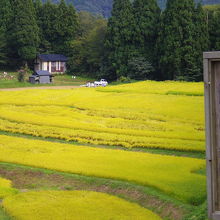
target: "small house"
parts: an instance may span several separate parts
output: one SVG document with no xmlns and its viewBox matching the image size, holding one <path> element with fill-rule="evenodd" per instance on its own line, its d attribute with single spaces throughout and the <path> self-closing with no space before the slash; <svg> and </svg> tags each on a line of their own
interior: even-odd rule
<svg viewBox="0 0 220 220">
<path fill-rule="evenodd" d="M 38 54 L 35 64 L 35 71 L 39 71 L 40 70 L 44 71 L 48 71 L 53 74 L 58 74 L 58 73 L 62 74 L 65 73 L 66 69 L 66 67 L 67 57 L 63 55 L 59 54 L 40 54 L 39 56 Z"/>
<path fill-rule="evenodd" d="M 39 83 L 42 84 L 47 84 L 52 83 L 52 76 L 53 78 L 52 74 L 48 71 L 43 70 L 39 70 L 37 71 L 29 77 L 29 82 L 33 84 Z"/>
</svg>

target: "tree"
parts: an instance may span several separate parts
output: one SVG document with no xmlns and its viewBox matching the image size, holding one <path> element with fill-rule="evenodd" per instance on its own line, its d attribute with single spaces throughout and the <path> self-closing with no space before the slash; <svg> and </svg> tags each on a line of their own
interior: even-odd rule
<svg viewBox="0 0 220 220">
<path fill-rule="evenodd" d="M 84 54 L 86 58 L 86 62 L 88 67 L 88 72 L 92 73 L 94 77 L 97 73 L 98 73 L 101 67 L 101 63 L 104 52 L 104 42 L 106 31 L 107 22 L 105 20 L 101 19 L 99 20 L 98 20 L 96 25 L 92 31 L 88 34 L 88 36 L 85 41 Z"/>
<path fill-rule="evenodd" d="M 40 9 L 38 13 L 38 22 L 40 29 L 41 42 L 40 47 L 40 51 L 45 53 L 62 53 L 66 55 L 69 55 L 70 40 L 71 41 L 75 39 L 78 28 L 78 21 L 75 9 L 72 5 L 67 5 L 65 0 L 61 0 L 58 5 L 51 3 L 51 0 L 47 0 L 47 1 Z M 36 4 L 36 6 L 38 5 L 40 4 Z"/>
<path fill-rule="evenodd" d="M 9 35 L 9 31 L 11 22 L 12 14 L 12 9 L 11 5 L 10 0 L 3 0 L 1 1 L 0 2 L 0 64 L 5 64 L 8 62 L 9 56 L 9 50 L 10 44 L 9 37 L 6 37 Z"/>
<path fill-rule="evenodd" d="M 58 12 L 57 11 L 57 6 L 56 4 L 52 4 L 50 0 L 47 0 L 45 4 L 44 3 L 40 11 L 37 10 L 38 19 L 38 23 L 40 31 L 40 51 L 43 53 L 54 53 L 54 47 L 56 40 L 56 32 L 54 26 L 55 22 L 57 18 L 56 17 Z"/>
<path fill-rule="evenodd" d="M 12 42 L 11 42 L 16 52 L 20 59 L 26 63 L 31 60 L 35 58 L 36 56 L 39 43 L 39 31 L 36 20 L 36 16 L 32 0 L 12 0 L 13 10 L 13 16 L 11 34 L 12 38 Z"/>
<path fill-rule="evenodd" d="M 87 22 L 92 24 L 92 30 L 90 26 L 89 30 L 81 32 L 81 28 L 80 33 L 76 40 L 71 41 L 70 48 L 71 53 L 69 56 L 69 63 L 68 61 L 69 69 L 76 74 L 80 74 L 92 76 L 97 77 L 99 76 L 99 72 L 101 67 L 101 63 L 104 51 L 104 42 L 107 22 L 103 18 L 99 18 L 99 19 L 92 16 L 92 21 L 88 20 L 87 19 L 87 13 L 86 16 L 86 24 L 84 18 L 83 20 L 86 27 Z"/>
<path fill-rule="evenodd" d="M 146 59 L 152 62 L 154 57 L 155 57 L 155 46 L 158 33 L 158 26 L 160 14 L 160 10 L 157 4 L 157 0 L 135 0 L 134 3 L 134 16 L 135 20 L 134 31 L 135 46 L 139 53 L 143 55 Z"/>
<path fill-rule="evenodd" d="M 194 21 L 195 27 L 196 29 L 194 37 L 197 56 L 196 62 L 199 69 L 193 76 L 193 80 L 200 81 L 203 79 L 203 52 L 208 50 L 209 48 L 209 42 L 208 23 L 207 16 L 200 3 L 197 6 L 196 10 L 195 8 Z"/>
<path fill-rule="evenodd" d="M 128 71 L 128 60 L 133 56 L 134 50 L 133 36 L 134 30 L 134 20 L 132 6 L 130 0 L 114 0 L 113 8 L 112 13 L 112 17 L 109 19 L 108 24 L 105 44 L 105 48 L 106 52 L 103 63 L 107 78 L 114 79 L 118 78 L 121 76 L 126 76 Z"/>
<path fill-rule="evenodd" d="M 12 14 L 12 10 L 10 0 L 1 0 L 0 3 L 0 26 L 5 33 L 7 33 L 9 26 L 9 25 L 11 21 Z"/>
<path fill-rule="evenodd" d="M 150 76 L 150 73 L 152 73 L 154 69 L 147 59 L 143 57 L 133 57 L 130 61 L 129 59 L 128 65 L 129 69 L 128 73 L 128 77 L 132 79 L 141 80 L 148 78 L 149 80 Z"/>
<path fill-rule="evenodd" d="M 162 20 L 160 28 L 159 38 L 157 44 L 158 53 L 160 57 L 159 63 L 164 79 L 195 80 L 193 76 L 200 74 L 200 68 L 197 61 L 198 57 L 196 42 L 195 35 L 196 31 L 196 26 L 194 23 L 195 4 L 193 0 L 168 0 L 167 7 L 162 16 Z"/>
<path fill-rule="evenodd" d="M 4 65 L 5 63 L 6 65 L 7 59 L 6 49 L 7 47 L 7 42 L 5 36 L 5 34 L 3 30 L 5 29 L 1 28 L 0 29 L 0 66 Z"/>
<path fill-rule="evenodd" d="M 57 16 L 54 22 L 55 36 L 56 40 L 55 38 L 54 50 L 59 53 L 64 53 L 64 54 L 68 53 L 68 49 L 69 41 L 73 40 L 75 38 L 77 29 L 78 29 L 78 22 L 75 9 L 72 5 L 67 6 L 65 2 L 65 0 L 61 0 L 59 6 L 58 4 L 57 12 Z"/>
<path fill-rule="evenodd" d="M 213 11 L 207 12 L 209 17 L 208 22 L 210 41 L 210 50 L 220 50 L 220 10 L 218 7 L 217 9 Z"/>
</svg>

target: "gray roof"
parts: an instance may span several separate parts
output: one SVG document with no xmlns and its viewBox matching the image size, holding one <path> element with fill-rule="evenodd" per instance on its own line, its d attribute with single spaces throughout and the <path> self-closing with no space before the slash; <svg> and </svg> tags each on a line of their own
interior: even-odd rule
<svg viewBox="0 0 220 220">
<path fill-rule="evenodd" d="M 46 61 L 50 61 L 54 62 L 56 61 L 67 62 L 68 58 L 67 60 L 67 57 L 61 54 L 41 54 L 37 56 L 39 57 L 38 58 L 41 60 Z"/>
<path fill-rule="evenodd" d="M 44 76 L 49 76 L 52 74 L 48 71 L 39 70 L 35 72 L 35 75 Z"/>
</svg>

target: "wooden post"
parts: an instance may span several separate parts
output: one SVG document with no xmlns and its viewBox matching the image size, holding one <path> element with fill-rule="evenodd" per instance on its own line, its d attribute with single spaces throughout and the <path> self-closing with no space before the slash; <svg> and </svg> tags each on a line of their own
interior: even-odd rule
<svg viewBox="0 0 220 220">
<path fill-rule="evenodd" d="M 205 101 L 206 123 L 206 150 L 207 172 L 207 182 L 208 204 L 208 215 L 210 219 L 216 220 L 220 220 L 220 50 L 215 52 L 206 52 L 203 54 L 204 62 L 204 72 L 205 94 Z"/>
</svg>

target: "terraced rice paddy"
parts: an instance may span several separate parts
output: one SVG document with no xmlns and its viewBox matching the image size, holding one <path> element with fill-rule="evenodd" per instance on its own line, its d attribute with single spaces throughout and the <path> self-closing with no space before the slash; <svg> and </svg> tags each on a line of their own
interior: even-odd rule
<svg viewBox="0 0 220 220">
<path fill-rule="evenodd" d="M 3 178 L 0 178 L 0 199 L 2 199 L 10 195 L 16 194 L 17 192 L 17 190 L 13 188 L 12 187 L 11 181 Z"/>
<path fill-rule="evenodd" d="M 165 82 L 157 82 L 147 81 L 124 85 L 111 86 L 104 88 L 83 88 L 60 90 L 35 90 L 13 91 L 0 91 L 0 161 L 12 164 L 17 164 L 75 174 L 88 177 L 112 179 L 150 188 L 161 194 L 188 205 L 198 205 L 204 203 L 206 195 L 204 169 L 205 171 L 205 159 L 187 158 L 192 152 L 199 157 L 205 152 L 204 134 L 203 83 Z M 9 215 L 13 215 L 22 220 L 28 219 L 33 214 L 40 220 L 35 211 L 43 209 L 38 202 L 34 203 L 35 209 L 26 207 L 24 211 L 19 212 L 19 207 L 25 205 L 21 202 L 25 198 L 32 201 L 36 196 L 40 200 L 46 198 L 47 191 L 22 193 L 5 199 L 4 206 Z M 54 192 L 49 190 L 47 194 L 54 198 L 64 198 L 76 195 L 75 191 Z M 107 219 L 118 214 L 108 210 L 114 210 L 114 202 L 111 207 L 106 211 Z M 44 212 L 50 216 L 49 211 L 53 205 L 62 207 L 62 205 L 52 201 Z M 161 219 L 145 209 L 140 208 L 153 217 L 142 217 L 139 219 Z M 98 206 L 98 202 L 87 200 L 93 207 Z M 85 205 L 83 201 L 76 210 L 81 210 Z M 90 211 L 84 212 L 85 216 L 92 216 Z M 171 156 L 157 154 L 161 151 L 165 154 L 174 154 Z M 122 206 L 130 206 L 124 200 Z M 83 192 L 83 195 L 90 196 L 89 192 Z M 104 219 L 96 217 L 97 212 L 92 219 Z M 119 200 L 115 197 L 115 205 Z M 180 158 L 177 153 L 185 156 Z M 134 219 L 124 217 L 120 219 Z M 95 195 L 92 199 L 96 199 L 96 194 L 90 194 Z M 169 216 L 165 219 L 174 219 Z M 158 213 L 162 218 L 164 214 Z M 99 185 L 95 191 L 99 191 Z M 75 219 L 79 219 L 76 214 Z"/>
<path fill-rule="evenodd" d="M 49 90 L 5 92 L 1 92 L 0 101 L 0 130 L 5 131 L 28 134 L 35 136 L 49 137 L 84 143 L 128 147 L 158 148 L 191 151 L 205 151 L 204 142 L 204 125 L 203 108 L 202 85 L 201 83 L 178 83 L 168 82 L 155 84 L 155 82 L 141 82 L 128 85 L 97 89 L 90 89 L 84 88 L 69 90 Z M 186 84 L 186 92 L 182 91 Z M 181 95 L 168 95 L 172 93 Z"/>
<path fill-rule="evenodd" d="M 128 202 L 119 198 L 112 196 L 106 194 L 88 191 L 42 191 L 38 192 L 30 192 L 7 198 L 4 202 L 4 207 L 11 213 L 19 219 L 30 220 L 28 219 L 37 220 L 49 220 L 47 219 L 59 220 L 63 219 L 68 220 L 77 219 L 75 220 L 90 219 L 97 220 L 101 219 L 106 220 L 112 219 L 125 220 L 132 220 L 137 219 L 144 220 L 148 219 L 153 220 L 161 220 L 161 218 L 155 214 L 141 207 L 136 204 Z"/>
</svg>

